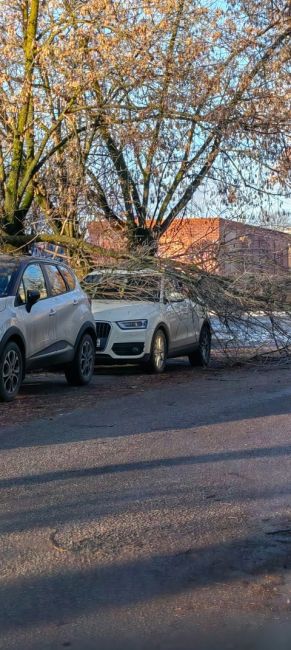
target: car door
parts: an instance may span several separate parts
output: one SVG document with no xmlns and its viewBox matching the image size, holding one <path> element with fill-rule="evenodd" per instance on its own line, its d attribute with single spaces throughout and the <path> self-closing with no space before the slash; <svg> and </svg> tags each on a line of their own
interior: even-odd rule
<svg viewBox="0 0 291 650">
<path fill-rule="evenodd" d="M 190 298 L 189 302 L 190 308 L 190 314 L 192 325 L 191 342 L 198 343 L 200 334 L 201 328 L 205 319 L 205 310 L 199 302 Z"/>
<path fill-rule="evenodd" d="M 69 323 L 70 329 L 68 336 L 73 345 L 75 345 L 76 340 L 80 331 L 82 324 L 88 320 L 88 309 L 90 312 L 90 317 L 92 317 L 90 303 L 86 293 L 81 288 L 72 270 L 65 266 L 58 264 L 58 268 L 66 282 L 67 290 L 66 299 L 72 304 L 72 317 Z"/>
<path fill-rule="evenodd" d="M 170 350 L 183 349 L 189 345 L 189 338 L 192 325 L 190 302 L 183 291 L 181 285 L 174 280 L 166 278 L 164 285 L 164 307 L 165 319 L 170 331 Z"/>
<path fill-rule="evenodd" d="M 78 306 L 80 298 L 76 289 L 75 282 L 73 276 L 65 280 L 66 276 L 64 270 L 61 274 L 62 267 L 58 268 L 58 265 L 53 263 L 46 263 L 45 268 L 50 288 L 51 295 L 54 301 L 54 307 L 56 311 L 56 342 L 58 342 L 58 350 L 66 349 L 74 346 L 80 327 L 80 317 L 78 317 Z"/>
<path fill-rule="evenodd" d="M 22 330 L 25 335 L 27 359 L 43 354 L 46 349 L 51 345 L 54 339 L 55 329 L 53 302 L 49 296 L 47 284 L 40 264 L 34 262 L 28 265 L 24 270 L 20 281 L 16 298 L 17 319 L 21 321 Z M 37 290 L 40 294 L 40 298 L 32 307 L 30 312 L 27 311 L 27 290 Z"/>
<path fill-rule="evenodd" d="M 187 344 L 191 346 L 192 344 L 196 344 L 198 342 L 200 330 L 200 313 L 199 306 L 191 296 L 190 298 L 189 288 L 183 284 L 183 282 L 178 281 L 179 290 L 180 290 L 184 297 L 185 303 L 185 311 L 187 314 L 186 318 L 188 322 L 187 328 L 188 326 Z"/>
</svg>

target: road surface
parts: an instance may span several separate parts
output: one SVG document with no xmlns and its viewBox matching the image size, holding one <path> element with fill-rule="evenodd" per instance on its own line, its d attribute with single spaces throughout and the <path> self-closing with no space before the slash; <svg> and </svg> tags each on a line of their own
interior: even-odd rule
<svg viewBox="0 0 291 650">
<path fill-rule="evenodd" d="M 1 570 L 0 609 L 0 648 L 4 650 L 55 650 L 66 647 L 76 650 L 259 650 L 288 650 L 291 646 L 291 367 L 287 365 L 191 371 L 176 364 L 163 378 L 141 380 L 139 375 L 98 375 L 87 402 L 73 390 L 71 403 L 62 377 L 49 391 L 47 380 L 26 385 L 23 396 L 40 403 L 46 396 L 43 420 L 32 408 L 32 421 L 26 413 L 21 422 L 19 405 L 1 406 L 0 543 Z"/>
</svg>

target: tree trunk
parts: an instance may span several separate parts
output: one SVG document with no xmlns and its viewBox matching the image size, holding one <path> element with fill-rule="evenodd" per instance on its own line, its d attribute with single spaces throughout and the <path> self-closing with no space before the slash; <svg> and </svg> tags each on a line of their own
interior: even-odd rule
<svg viewBox="0 0 291 650">
<path fill-rule="evenodd" d="M 127 233 L 127 237 L 128 247 L 129 251 L 137 255 L 145 256 L 144 255 L 155 257 L 158 251 L 158 238 L 151 228 L 142 227 L 134 225 L 128 223 Z"/>
</svg>

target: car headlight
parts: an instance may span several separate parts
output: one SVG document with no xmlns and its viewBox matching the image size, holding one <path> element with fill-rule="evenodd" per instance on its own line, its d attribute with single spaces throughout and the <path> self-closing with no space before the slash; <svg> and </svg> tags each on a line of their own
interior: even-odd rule
<svg viewBox="0 0 291 650">
<path fill-rule="evenodd" d="M 141 319 L 137 320 L 133 320 L 117 321 L 117 324 L 121 330 L 135 330 L 146 329 L 148 324 L 148 320 L 144 319 Z"/>
</svg>

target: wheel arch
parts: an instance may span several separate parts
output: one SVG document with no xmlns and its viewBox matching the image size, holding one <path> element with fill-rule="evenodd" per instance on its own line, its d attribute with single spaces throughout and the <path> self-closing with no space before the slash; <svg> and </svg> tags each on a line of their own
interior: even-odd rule
<svg viewBox="0 0 291 650">
<path fill-rule="evenodd" d="M 83 335 L 87 333 L 91 335 L 95 344 L 96 344 L 97 335 L 96 334 L 96 329 L 93 323 L 89 321 L 86 321 L 82 326 L 78 334 L 75 344 L 75 350 L 76 350 L 78 346 Z"/>
<path fill-rule="evenodd" d="M 167 345 L 167 350 L 169 350 L 170 336 L 170 334 L 168 326 L 164 322 L 160 322 L 155 328 L 154 333 L 153 331 L 152 340 L 158 330 L 162 330 L 165 336 Z"/>
<path fill-rule="evenodd" d="M 23 362 L 23 378 L 25 374 L 26 358 L 26 348 L 25 341 L 23 335 L 19 329 L 15 327 L 12 327 L 7 330 L 0 343 L 0 356 L 1 356 L 6 346 L 10 342 L 15 342 L 19 347 L 22 354 Z"/>
<path fill-rule="evenodd" d="M 211 337 L 211 324 L 209 318 L 205 318 L 203 322 L 201 327 L 200 332 L 201 334 L 201 332 L 204 327 L 208 329 L 210 335 Z"/>
</svg>

